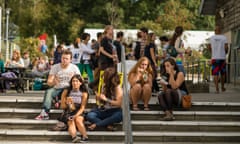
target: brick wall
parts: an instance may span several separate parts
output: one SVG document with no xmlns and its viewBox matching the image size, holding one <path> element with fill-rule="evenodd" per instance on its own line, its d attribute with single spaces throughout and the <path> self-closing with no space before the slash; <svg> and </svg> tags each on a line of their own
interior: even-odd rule
<svg viewBox="0 0 240 144">
<path fill-rule="evenodd" d="M 217 4 L 216 15 L 216 24 L 220 26 L 222 26 L 221 27 L 224 33 L 225 32 L 230 31 L 238 28 L 239 26 L 240 28 L 240 4 L 238 0 L 218 0 Z M 224 9 L 224 16 L 225 17 L 221 18 L 219 13 L 220 9 Z"/>
</svg>

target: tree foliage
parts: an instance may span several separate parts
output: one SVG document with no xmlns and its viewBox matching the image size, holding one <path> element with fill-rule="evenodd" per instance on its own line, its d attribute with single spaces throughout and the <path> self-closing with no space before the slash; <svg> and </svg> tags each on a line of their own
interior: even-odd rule
<svg viewBox="0 0 240 144">
<path fill-rule="evenodd" d="M 182 25 L 187 30 L 212 30 L 214 25 L 214 17 L 202 16 L 197 13 L 200 5 L 200 1 L 192 0 L 103 0 L 30 0 L 0 0 L 0 4 L 4 9 L 7 7 L 11 8 L 10 19 L 10 23 L 13 23 L 19 27 L 18 35 L 19 35 L 21 39 L 32 37 L 36 38 L 36 37 L 45 32 L 51 37 L 56 34 L 59 41 L 64 41 L 68 43 L 72 42 L 82 32 L 84 28 L 102 28 L 106 25 L 110 24 L 115 26 L 117 28 L 129 28 L 134 29 L 145 26 L 154 31 L 157 35 L 161 35 L 166 30 L 173 30 L 178 25 Z"/>
</svg>

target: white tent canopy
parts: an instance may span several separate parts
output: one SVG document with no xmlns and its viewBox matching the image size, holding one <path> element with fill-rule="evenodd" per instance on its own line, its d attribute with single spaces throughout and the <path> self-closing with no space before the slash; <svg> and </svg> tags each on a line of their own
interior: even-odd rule
<svg viewBox="0 0 240 144">
<path fill-rule="evenodd" d="M 182 38 L 184 43 L 184 47 L 186 48 L 190 47 L 192 49 L 199 49 L 201 44 L 207 43 L 207 39 L 209 39 L 215 33 L 212 31 L 184 31 Z M 116 37 L 116 33 L 119 31 L 125 32 L 124 33 L 124 39 L 127 41 L 125 42 L 130 42 L 137 39 L 137 34 L 138 30 L 136 29 L 115 29 L 114 32 L 114 37 Z M 93 39 L 97 39 L 97 34 L 98 32 L 102 32 L 105 30 L 103 29 L 85 29 L 84 32 L 86 32 L 90 34 L 91 36 L 91 40 Z M 156 41 L 157 45 L 159 42 L 158 38 Z"/>
</svg>

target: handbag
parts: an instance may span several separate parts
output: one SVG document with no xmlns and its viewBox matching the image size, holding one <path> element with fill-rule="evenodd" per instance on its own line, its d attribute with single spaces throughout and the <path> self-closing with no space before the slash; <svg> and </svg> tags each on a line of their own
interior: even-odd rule
<svg viewBox="0 0 240 144">
<path fill-rule="evenodd" d="M 59 121 L 55 126 L 50 129 L 53 131 L 67 131 L 68 129 L 68 127 L 66 123 Z"/>
<path fill-rule="evenodd" d="M 176 49 L 173 45 L 169 45 L 167 49 L 167 53 L 172 57 L 177 57 L 178 53 Z"/>
<path fill-rule="evenodd" d="M 182 107 L 185 109 L 190 109 L 192 105 L 192 96 L 188 94 L 183 96 L 182 97 Z"/>
</svg>

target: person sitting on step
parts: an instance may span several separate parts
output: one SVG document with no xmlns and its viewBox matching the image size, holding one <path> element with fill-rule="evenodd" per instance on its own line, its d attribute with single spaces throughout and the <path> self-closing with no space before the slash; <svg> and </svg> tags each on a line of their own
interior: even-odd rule
<svg viewBox="0 0 240 144">
<path fill-rule="evenodd" d="M 88 128 L 89 130 L 93 130 L 98 127 L 105 127 L 109 130 L 113 131 L 114 129 L 113 125 L 114 123 L 118 123 L 122 121 L 122 110 L 121 106 L 122 106 L 123 93 L 123 89 L 121 86 L 120 81 L 120 77 L 118 73 L 114 67 L 108 67 L 104 72 L 103 77 L 103 81 L 102 90 L 100 94 L 97 94 L 96 98 L 98 103 L 97 103 L 99 107 L 97 109 L 93 109 L 92 111 L 87 114 L 86 118 L 91 124 Z"/>
<path fill-rule="evenodd" d="M 62 93 L 61 100 L 61 107 L 67 115 L 66 114 L 65 120 L 68 126 L 68 131 L 72 138 L 72 142 L 77 143 L 77 142 L 86 141 L 88 140 L 88 138 L 85 127 L 84 122 L 84 112 L 87 102 L 88 97 L 87 88 L 84 83 L 84 82 L 83 78 L 80 75 L 76 74 L 78 75 L 74 75 L 70 81 L 70 87 L 65 89 Z M 77 136 L 77 129 L 82 135 L 82 137 Z"/>
<path fill-rule="evenodd" d="M 130 84 L 131 88 L 130 89 L 130 97 L 132 102 L 133 108 L 131 109 L 135 110 L 139 110 L 138 106 L 138 102 L 140 99 L 143 100 L 144 106 L 144 110 L 148 111 L 149 110 L 149 106 L 148 105 L 151 97 L 152 91 L 152 85 L 153 71 L 148 58 L 146 57 L 141 57 L 135 65 L 130 71 L 128 74 L 128 80 Z"/>
<path fill-rule="evenodd" d="M 163 68 L 161 71 L 161 78 L 160 83 L 162 84 L 163 90 L 158 96 L 158 98 L 160 105 L 165 113 L 165 115 L 163 118 L 163 120 L 170 121 L 175 119 L 173 115 L 173 105 L 175 105 L 179 106 L 181 103 L 181 98 L 182 96 L 187 94 L 188 92 L 185 82 L 184 73 L 180 71 L 174 59 L 170 58 L 167 59 L 163 61 Z"/>
<path fill-rule="evenodd" d="M 48 114 L 50 111 L 51 106 L 53 98 L 62 94 L 63 89 L 69 86 L 69 82 L 73 75 L 76 74 L 80 74 L 80 72 L 77 66 L 71 63 L 72 55 L 71 51 L 67 50 L 64 50 L 61 57 L 61 63 L 55 64 L 52 66 L 48 76 L 47 83 L 51 88 L 47 89 L 45 92 L 43 100 L 43 104 L 41 113 L 34 119 L 41 120 L 49 119 L 49 115 Z"/>
</svg>

